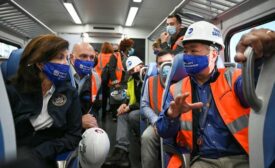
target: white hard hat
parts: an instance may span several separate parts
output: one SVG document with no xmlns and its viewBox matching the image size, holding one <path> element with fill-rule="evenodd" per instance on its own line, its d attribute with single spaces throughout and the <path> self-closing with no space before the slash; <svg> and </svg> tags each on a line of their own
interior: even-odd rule
<svg viewBox="0 0 275 168">
<path fill-rule="evenodd" d="M 109 152 L 110 146 L 110 142 L 108 136 L 104 130 L 100 128 L 88 128 L 82 135 L 82 139 L 79 144 L 79 148 L 78 153 L 80 163 L 82 168 L 89 168 L 91 167 L 96 168 L 100 168 L 103 164 Z"/>
<path fill-rule="evenodd" d="M 183 44 L 190 41 L 203 41 L 210 42 L 214 44 L 218 44 L 221 48 L 224 48 L 223 37 L 222 39 L 222 34 L 219 28 L 218 28 L 214 25 L 208 22 L 204 21 L 200 21 L 194 23 L 189 26 L 186 32 L 182 42 L 183 42 Z"/>
<path fill-rule="evenodd" d="M 112 97 L 113 98 L 117 101 L 121 101 L 125 99 L 127 95 L 127 91 L 124 89 L 120 89 L 122 90 L 113 90 L 115 91 L 111 92 L 110 96 L 111 94 Z"/>
<path fill-rule="evenodd" d="M 144 63 L 140 60 L 141 59 L 136 56 L 131 56 L 129 57 L 128 57 L 126 61 L 126 65 L 127 71 L 131 70 L 131 69 L 140 64 L 142 63 Z"/>
</svg>

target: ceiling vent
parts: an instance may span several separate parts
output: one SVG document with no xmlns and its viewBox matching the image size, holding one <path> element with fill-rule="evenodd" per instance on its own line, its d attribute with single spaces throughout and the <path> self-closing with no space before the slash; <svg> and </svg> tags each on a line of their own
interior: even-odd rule
<svg viewBox="0 0 275 168">
<path fill-rule="evenodd" d="M 102 27 L 97 26 L 93 27 L 94 30 L 98 29 L 99 30 L 115 30 L 115 27 Z"/>
<path fill-rule="evenodd" d="M 88 33 L 90 37 L 98 37 L 115 38 L 121 38 L 123 34 L 123 27 L 121 26 L 94 26 L 91 28 L 93 29 L 88 32 L 85 33 Z"/>
</svg>

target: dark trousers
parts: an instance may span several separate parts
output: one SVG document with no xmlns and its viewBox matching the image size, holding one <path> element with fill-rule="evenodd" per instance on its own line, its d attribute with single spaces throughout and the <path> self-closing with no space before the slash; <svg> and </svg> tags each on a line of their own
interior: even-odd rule
<svg viewBox="0 0 275 168">
<path fill-rule="evenodd" d="M 106 107 L 107 109 L 107 104 L 109 96 L 110 96 L 110 90 L 107 83 L 102 83 L 102 118 L 105 118 L 107 110 Z"/>
</svg>

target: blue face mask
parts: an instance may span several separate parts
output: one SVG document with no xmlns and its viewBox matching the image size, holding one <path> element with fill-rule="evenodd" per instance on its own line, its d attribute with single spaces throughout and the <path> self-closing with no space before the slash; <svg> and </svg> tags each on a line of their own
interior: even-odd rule
<svg viewBox="0 0 275 168">
<path fill-rule="evenodd" d="M 195 55 L 197 56 L 191 55 L 184 55 L 183 59 L 186 71 L 188 74 L 193 75 L 200 73 L 201 71 L 208 67 L 209 62 L 208 60 L 208 56 L 204 55 L 199 55 L 201 56 Z"/>
<path fill-rule="evenodd" d="M 131 48 L 128 52 L 129 57 L 130 56 L 133 56 L 135 51 L 134 48 Z"/>
<path fill-rule="evenodd" d="M 43 71 L 50 81 L 52 81 L 54 85 L 57 85 L 61 83 L 66 80 L 69 72 L 69 65 L 63 64 L 53 63 L 49 62 L 45 64 L 44 65 L 42 72 Z"/>
<path fill-rule="evenodd" d="M 92 69 L 94 65 L 94 61 L 86 61 L 78 59 L 76 59 L 74 65 L 75 68 L 77 72 L 80 76 L 85 76 L 91 73 L 91 69 Z"/>
<path fill-rule="evenodd" d="M 163 77 L 167 77 L 170 72 L 171 68 L 171 66 L 167 65 L 163 67 L 162 70 L 162 75 Z"/>
<path fill-rule="evenodd" d="M 176 32 L 176 27 L 174 26 L 168 26 L 167 25 L 166 30 L 169 34 L 170 35 L 174 35 Z"/>
</svg>

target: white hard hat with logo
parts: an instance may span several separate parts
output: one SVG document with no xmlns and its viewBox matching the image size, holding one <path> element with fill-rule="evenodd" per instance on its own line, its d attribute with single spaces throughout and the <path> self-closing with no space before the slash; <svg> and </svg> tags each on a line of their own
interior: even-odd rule
<svg viewBox="0 0 275 168">
<path fill-rule="evenodd" d="M 89 128 L 83 133 L 82 138 L 82 139 L 79 144 L 79 148 L 78 152 L 79 160 L 80 163 L 82 168 L 89 168 L 91 167 L 96 168 L 100 168 L 103 164 L 109 152 L 110 146 L 110 142 L 108 136 L 104 130 L 100 128 Z"/>
<path fill-rule="evenodd" d="M 214 25 L 208 22 L 204 21 L 200 21 L 194 23 L 189 26 L 186 32 L 182 42 L 184 44 L 190 41 L 204 41 L 214 43 L 212 44 L 217 45 L 221 48 L 220 49 L 224 48 L 223 37 L 222 39 L 222 34 L 219 28 L 218 28 Z"/>
<path fill-rule="evenodd" d="M 126 65 L 127 71 L 129 71 L 136 66 L 142 63 L 144 63 L 140 60 L 141 59 L 136 56 L 131 56 L 129 57 L 128 57 L 126 61 Z"/>
</svg>

